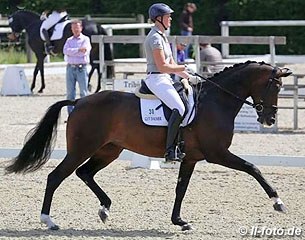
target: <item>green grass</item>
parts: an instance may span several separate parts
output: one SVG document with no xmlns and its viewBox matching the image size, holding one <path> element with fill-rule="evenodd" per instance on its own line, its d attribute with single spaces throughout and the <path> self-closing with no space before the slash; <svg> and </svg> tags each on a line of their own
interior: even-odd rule
<svg viewBox="0 0 305 240">
<path fill-rule="evenodd" d="M 22 52 L 18 52 L 16 51 L 12 48 L 5 50 L 0 50 L 0 64 L 11 64 L 26 63 L 27 61 L 26 54 Z"/>
<path fill-rule="evenodd" d="M 7 49 L 0 49 L 0 64 L 16 64 L 27 63 L 27 57 L 25 52 L 21 51 L 16 51 L 15 49 L 11 48 Z M 61 54 L 58 55 L 50 58 L 50 61 L 53 62 L 59 62 L 64 61 L 63 55 Z M 32 61 L 35 62 L 36 62 L 36 58 L 34 52 L 32 56 Z"/>
</svg>

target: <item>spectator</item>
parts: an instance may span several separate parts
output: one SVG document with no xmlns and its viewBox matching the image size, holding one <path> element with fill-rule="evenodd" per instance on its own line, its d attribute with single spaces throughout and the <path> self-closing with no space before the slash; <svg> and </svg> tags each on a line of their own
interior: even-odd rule
<svg viewBox="0 0 305 240">
<path fill-rule="evenodd" d="M 179 19 L 179 24 L 181 31 L 181 35 L 184 36 L 191 36 L 193 32 L 194 27 L 193 22 L 193 14 L 197 9 L 196 5 L 193 3 L 186 3 L 182 12 Z M 185 49 L 185 57 L 188 58 L 189 58 L 190 55 L 189 54 L 190 45 L 187 45 Z"/>
<path fill-rule="evenodd" d="M 185 43 L 178 43 L 177 46 L 177 63 L 180 64 L 184 64 L 185 62 L 185 52 L 184 52 L 186 45 Z M 173 74 L 171 74 L 172 79 L 175 81 L 180 81 L 182 79 L 179 75 Z"/>
<path fill-rule="evenodd" d="M 184 52 L 186 45 L 185 43 L 178 43 L 177 46 L 177 63 L 179 64 L 183 64 L 185 61 L 185 50 Z"/>
<path fill-rule="evenodd" d="M 204 43 L 203 45 L 201 42 L 200 47 L 201 47 L 200 54 L 200 61 L 211 62 L 218 62 L 216 63 L 222 62 L 222 55 L 220 51 L 216 48 L 212 46 L 209 44 Z M 210 64 L 212 65 L 204 66 L 203 67 L 203 72 L 212 73 L 214 73 L 213 74 L 222 70 L 223 68 L 224 67 L 220 64 Z"/>
<path fill-rule="evenodd" d="M 65 60 L 68 64 L 67 65 L 66 79 L 67 93 L 67 100 L 74 100 L 76 96 L 76 83 L 77 81 L 79 86 L 80 92 L 80 97 L 88 96 L 88 74 L 86 66 L 89 62 L 89 57 L 91 49 L 91 45 L 89 37 L 82 34 L 82 22 L 79 20 L 74 20 L 71 24 L 71 28 L 73 35 L 66 40 L 63 50 L 64 55 L 65 53 Z M 73 108 L 72 106 L 68 106 L 68 115 L 72 112 Z"/>
</svg>

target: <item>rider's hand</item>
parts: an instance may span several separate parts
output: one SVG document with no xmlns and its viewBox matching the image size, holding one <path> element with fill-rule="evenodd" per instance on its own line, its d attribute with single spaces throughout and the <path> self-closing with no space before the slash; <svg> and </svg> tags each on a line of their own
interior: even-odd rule
<svg viewBox="0 0 305 240">
<path fill-rule="evenodd" d="M 190 66 L 186 64 L 185 65 L 185 70 L 188 74 L 195 75 L 195 70 Z"/>
</svg>

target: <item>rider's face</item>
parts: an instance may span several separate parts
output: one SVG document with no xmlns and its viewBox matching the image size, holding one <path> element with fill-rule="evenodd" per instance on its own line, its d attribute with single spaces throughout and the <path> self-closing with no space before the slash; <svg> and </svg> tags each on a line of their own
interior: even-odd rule
<svg viewBox="0 0 305 240">
<path fill-rule="evenodd" d="M 72 23 L 71 25 L 71 29 L 74 36 L 79 36 L 82 31 L 82 25 L 79 23 Z"/>
<path fill-rule="evenodd" d="M 172 18 L 171 19 L 171 14 L 167 14 L 163 16 L 163 24 L 168 28 L 171 26 L 171 22 Z"/>
<path fill-rule="evenodd" d="M 159 22 L 163 21 L 162 22 L 166 28 L 169 28 L 171 26 L 171 22 L 172 18 L 171 19 L 171 14 L 165 14 L 167 15 L 163 15 L 162 17 L 160 16 L 157 18 Z"/>
</svg>

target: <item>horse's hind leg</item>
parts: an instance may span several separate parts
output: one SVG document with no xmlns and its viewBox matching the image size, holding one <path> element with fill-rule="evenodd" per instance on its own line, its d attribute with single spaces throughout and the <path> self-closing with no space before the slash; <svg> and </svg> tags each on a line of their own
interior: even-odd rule
<svg viewBox="0 0 305 240">
<path fill-rule="evenodd" d="M 214 155 L 214 158 L 210 158 L 206 155 L 208 162 L 216 163 L 229 168 L 245 172 L 249 174 L 255 178 L 259 183 L 265 191 L 269 197 L 270 198 L 275 202 L 273 206 L 276 211 L 284 212 L 288 211 L 279 197 L 277 192 L 276 191 L 267 181 L 263 176 L 259 169 L 253 164 L 235 155 L 228 151 L 227 150 L 224 154 L 220 154 L 224 151 L 217 151 L 217 155 Z"/>
<path fill-rule="evenodd" d="M 34 70 L 32 83 L 31 86 L 31 91 L 33 92 L 34 89 L 36 84 L 36 80 L 38 73 L 39 70 L 38 63 L 37 63 Z"/>
<path fill-rule="evenodd" d="M 102 207 L 103 208 L 99 211 L 99 215 L 102 221 L 105 223 L 108 217 L 111 204 L 111 199 L 107 195 L 98 185 L 93 178 L 96 173 L 108 165 L 114 160 L 118 157 L 122 150 L 123 149 L 112 144 L 108 144 L 101 149 L 93 156 L 83 165 L 76 170 L 77 176 L 80 177 L 93 192 L 99 200 Z"/>
<path fill-rule="evenodd" d="M 87 158 L 81 158 L 77 157 L 67 154 L 62 162 L 48 175 L 47 182 L 43 204 L 43 206 L 41 212 L 41 222 L 46 224 L 49 229 L 54 230 L 58 230 L 59 228 L 53 221 L 49 216 L 51 204 L 54 192 L 59 186 L 65 178 L 66 178 L 73 173 L 75 169 L 83 163 L 86 159 Z"/>
<path fill-rule="evenodd" d="M 93 65 L 91 65 L 91 69 L 88 75 L 88 89 L 91 93 L 92 88 L 92 85 L 90 83 L 91 78 L 95 69 Z"/>
</svg>

